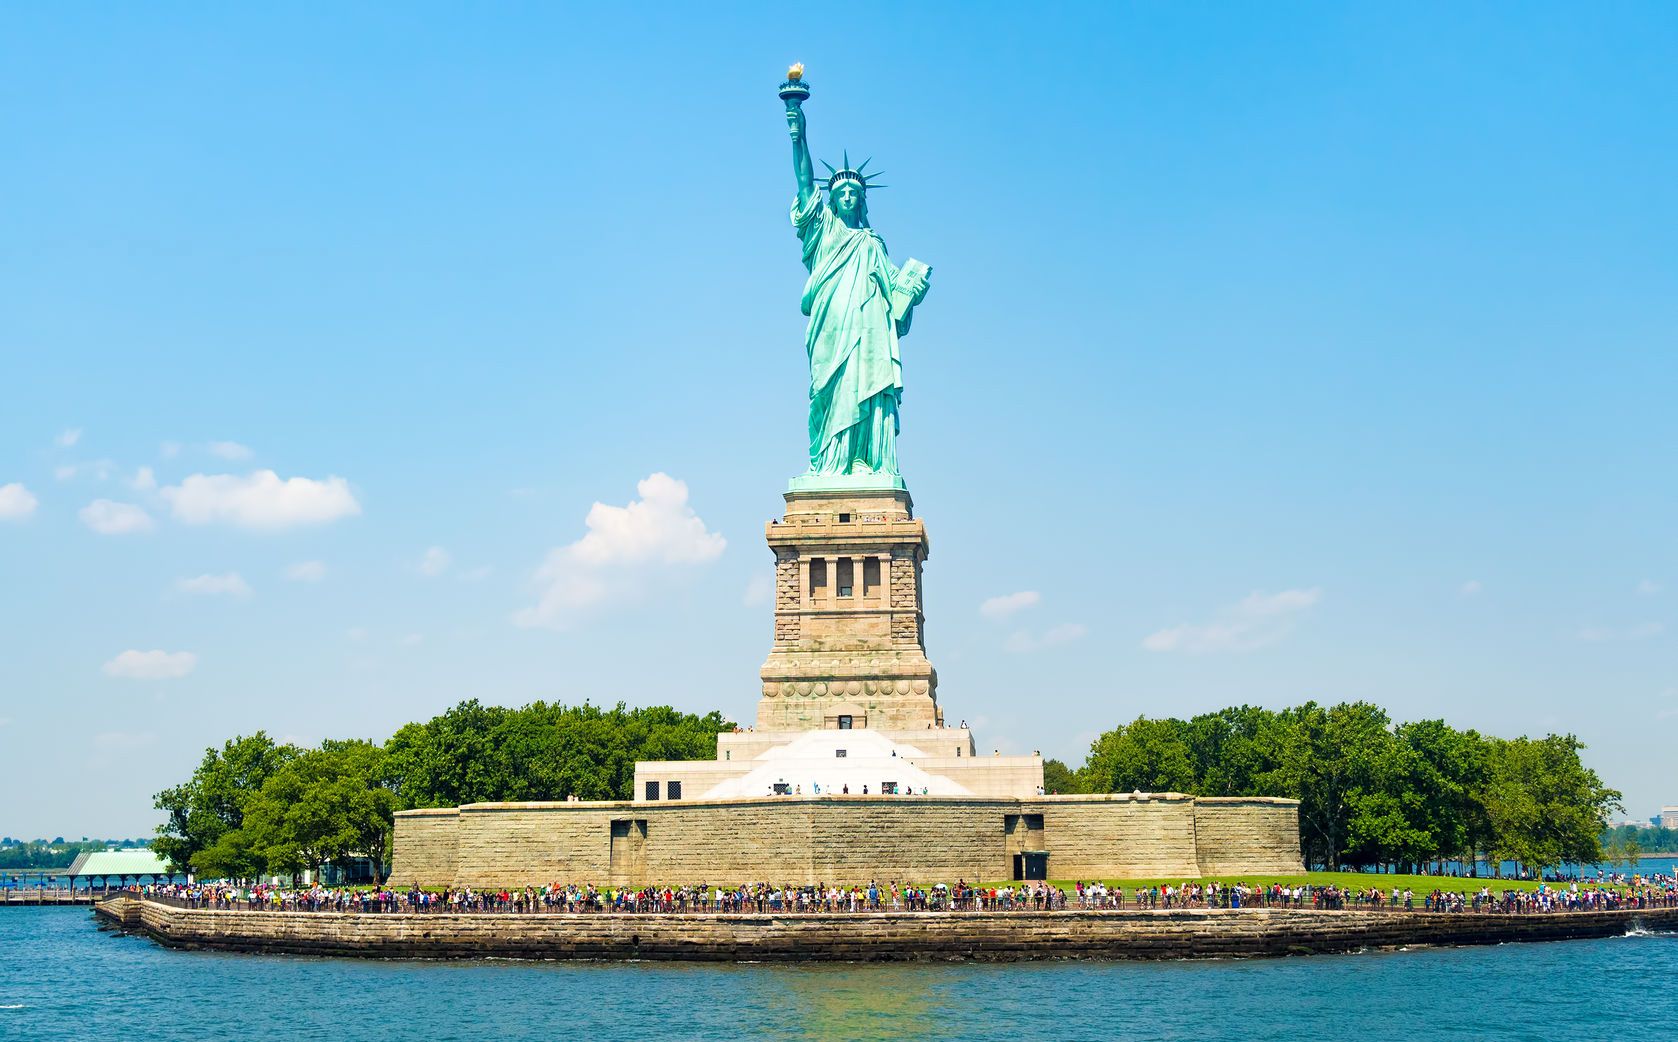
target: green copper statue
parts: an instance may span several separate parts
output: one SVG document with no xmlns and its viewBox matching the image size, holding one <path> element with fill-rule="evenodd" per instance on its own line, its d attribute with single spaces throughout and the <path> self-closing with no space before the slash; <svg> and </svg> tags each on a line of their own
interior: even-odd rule
<svg viewBox="0 0 1678 1042">
<path fill-rule="evenodd" d="M 810 368 L 809 473 L 793 485 L 821 486 L 824 476 L 880 477 L 881 483 L 902 487 L 895 445 L 902 386 L 899 340 L 909 332 L 913 310 L 927 293 L 930 269 L 912 258 L 900 269 L 891 265 L 883 239 L 869 227 L 866 194 L 874 174 L 865 174 L 867 161 L 852 169 L 846 153 L 840 170 L 829 164 L 825 204 L 813 170 L 802 105 L 809 92 L 801 65 L 794 65 L 781 89 L 793 150 L 797 195 L 791 213 L 808 273 L 800 308 L 809 319 L 805 344 Z"/>
</svg>

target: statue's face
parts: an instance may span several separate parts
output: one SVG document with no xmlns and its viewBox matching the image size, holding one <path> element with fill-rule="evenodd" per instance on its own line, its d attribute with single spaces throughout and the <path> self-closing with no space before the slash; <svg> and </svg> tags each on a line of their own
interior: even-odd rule
<svg viewBox="0 0 1678 1042">
<path fill-rule="evenodd" d="M 844 181 L 830 192 L 835 211 L 843 218 L 850 218 L 856 216 L 861 206 L 862 191 L 854 182 Z"/>
</svg>

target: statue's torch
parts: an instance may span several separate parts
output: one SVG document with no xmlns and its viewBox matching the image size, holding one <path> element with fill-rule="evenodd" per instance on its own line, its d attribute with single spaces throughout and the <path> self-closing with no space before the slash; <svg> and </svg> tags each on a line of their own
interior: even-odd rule
<svg viewBox="0 0 1678 1042">
<path fill-rule="evenodd" d="M 803 81 L 804 67 L 802 63 L 795 63 L 788 68 L 786 81 L 782 83 L 778 92 L 781 99 L 786 103 L 789 112 L 800 107 L 810 94 L 809 86 Z"/>
</svg>

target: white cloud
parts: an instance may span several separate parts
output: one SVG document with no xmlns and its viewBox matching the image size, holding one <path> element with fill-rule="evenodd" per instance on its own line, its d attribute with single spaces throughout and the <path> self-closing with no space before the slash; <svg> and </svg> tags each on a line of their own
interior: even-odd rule
<svg viewBox="0 0 1678 1042">
<path fill-rule="evenodd" d="M 1018 631 L 1010 635 L 1004 646 L 1007 651 L 1015 653 L 1028 653 L 1070 643 L 1083 638 L 1088 632 L 1087 627 L 1080 623 L 1065 623 L 1050 628 L 1041 634 L 1025 631 Z"/>
<path fill-rule="evenodd" d="M 174 441 L 166 441 L 160 444 L 159 452 L 162 457 L 166 459 L 172 459 L 178 456 L 182 449 L 181 443 Z"/>
<path fill-rule="evenodd" d="M 1641 640 L 1657 636 L 1664 632 L 1665 628 L 1663 623 L 1656 621 L 1650 621 L 1622 627 L 1598 626 L 1587 626 L 1580 629 L 1577 634 L 1580 640 L 1595 643 Z"/>
<path fill-rule="evenodd" d="M 426 576 L 438 576 L 448 569 L 452 561 L 452 557 L 442 546 L 431 546 L 424 552 L 418 564 L 419 571 Z"/>
<path fill-rule="evenodd" d="M 8 726 L 13 720 L 9 717 L 0 716 L 0 727 Z"/>
<path fill-rule="evenodd" d="M 197 656 L 190 652 L 177 652 L 126 650 L 103 665 L 103 670 L 107 676 L 132 679 L 172 679 L 186 676 L 196 668 Z"/>
<path fill-rule="evenodd" d="M 130 487 L 138 491 L 151 491 L 155 489 L 157 484 L 153 470 L 148 466 L 140 466 L 129 483 Z"/>
<path fill-rule="evenodd" d="M 478 582 L 488 577 L 493 571 L 492 566 L 485 565 L 469 569 L 461 570 L 458 574 L 459 579 L 464 582 Z"/>
<path fill-rule="evenodd" d="M 1022 610 L 1037 605 L 1042 599 L 1037 591 L 1021 591 L 1009 594 L 990 597 L 981 603 L 979 610 L 984 617 L 992 619 L 1003 619 L 1011 616 Z"/>
<path fill-rule="evenodd" d="M 85 525 L 97 533 L 108 535 L 128 534 L 149 531 L 155 526 L 151 516 L 142 508 L 136 505 L 98 498 L 79 511 L 79 516 Z"/>
<path fill-rule="evenodd" d="M 14 482 L 0 486 L 0 520 L 20 520 L 33 514 L 38 505 L 38 498 L 22 484 Z"/>
<path fill-rule="evenodd" d="M 176 519 L 188 524 L 227 523 L 252 529 L 278 529 L 296 525 L 323 523 L 358 514 L 362 511 L 344 479 L 334 476 L 321 481 L 299 477 L 282 479 L 272 470 L 257 470 L 246 476 L 193 474 L 177 485 L 164 487 L 159 494 L 169 504 Z"/>
<path fill-rule="evenodd" d="M 399 642 L 402 646 L 411 647 L 420 645 L 424 640 L 423 635 L 416 633 L 409 633 L 400 638 Z"/>
<path fill-rule="evenodd" d="M 250 597 L 252 589 L 236 571 L 223 574 L 205 574 L 191 578 L 182 578 L 175 581 L 174 588 L 179 592 L 200 595 L 227 595 L 237 597 Z"/>
<path fill-rule="evenodd" d="M 1636 588 L 1636 592 L 1640 595 L 1647 596 L 1652 596 L 1661 592 L 1662 588 L 1661 584 L 1652 579 L 1646 578 L 1639 582 Z"/>
<path fill-rule="evenodd" d="M 551 550 L 533 578 L 542 591 L 538 604 L 514 614 L 518 626 L 563 629 L 575 621 L 579 615 L 616 596 L 627 596 L 636 572 L 656 565 L 698 565 L 717 559 L 727 544 L 722 534 L 710 532 L 689 504 L 686 483 L 656 472 L 636 485 L 639 498 L 622 507 L 595 502 L 586 517 L 587 533 L 569 545 Z"/>
<path fill-rule="evenodd" d="M 83 432 L 81 428 L 71 428 L 65 430 L 58 435 L 55 440 L 56 445 L 65 448 L 74 447 L 79 441 Z"/>
<path fill-rule="evenodd" d="M 317 560 L 292 563 L 285 571 L 285 578 L 290 581 L 299 582 L 318 582 L 324 579 L 327 571 L 325 564 Z"/>
<path fill-rule="evenodd" d="M 1462 583 L 1459 589 L 1459 594 L 1464 597 L 1471 597 L 1480 594 L 1483 590 L 1483 584 L 1478 579 L 1471 579 Z"/>
<path fill-rule="evenodd" d="M 687 484 L 658 472 L 637 483 L 638 499 L 621 508 L 594 502 L 585 521 L 589 533 L 562 550 L 572 561 L 592 567 L 651 562 L 700 564 L 714 559 L 722 553 L 727 541 L 719 534 L 709 532 L 688 503 Z"/>
<path fill-rule="evenodd" d="M 742 602 L 745 606 L 760 606 L 772 603 L 775 592 L 775 574 L 771 569 L 754 574 L 748 583 L 743 593 Z"/>
<path fill-rule="evenodd" d="M 232 441 L 212 441 L 205 446 L 208 452 L 220 458 L 231 461 L 241 461 L 251 458 L 254 453 L 248 446 Z"/>
<path fill-rule="evenodd" d="M 1142 646 L 1147 650 L 1159 652 L 1181 651 L 1195 654 L 1252 651 L 1275 643 L 1292 631 L 1297 615 L 1313 606 L 1321 599 L 1322 591 L 1318 588 L 1285 590 L 1274 594 L 1254 592 L 1211 622 L 1203 625 L 1180 625 L 1156 631 L 1143 639 Z"/>
</svg>

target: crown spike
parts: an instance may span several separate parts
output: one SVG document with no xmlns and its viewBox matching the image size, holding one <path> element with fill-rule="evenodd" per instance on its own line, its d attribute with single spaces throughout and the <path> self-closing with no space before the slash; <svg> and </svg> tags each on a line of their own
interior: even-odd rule
<svg viewBox="0 0 1678 1042">
<path fill-rule="evenodd" d="M 823 159 L 821 162 L 829 171 L 831 175 L 836 174 L 837 171 L 832 164 Z"/>
</svg>

